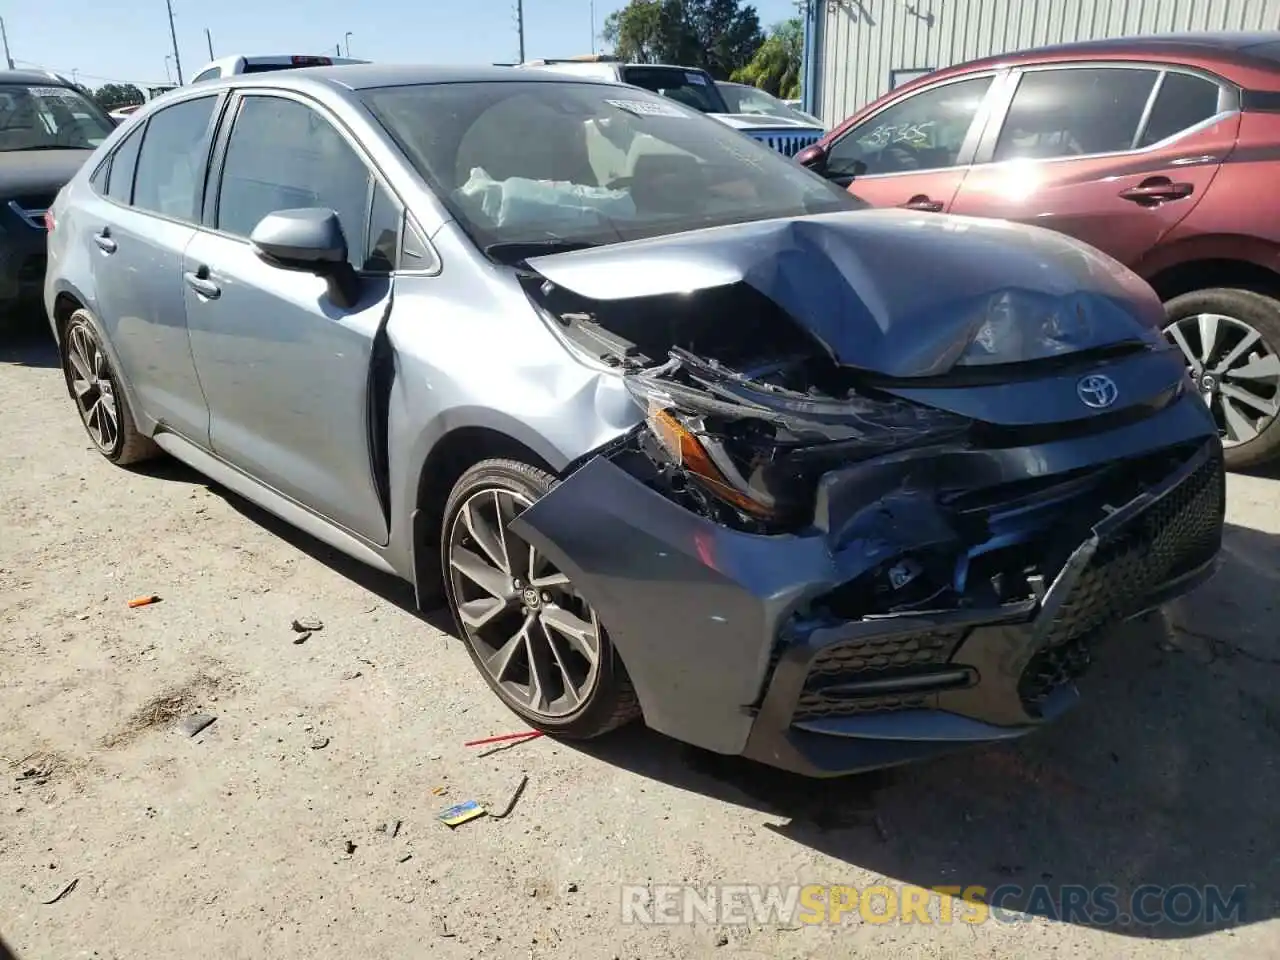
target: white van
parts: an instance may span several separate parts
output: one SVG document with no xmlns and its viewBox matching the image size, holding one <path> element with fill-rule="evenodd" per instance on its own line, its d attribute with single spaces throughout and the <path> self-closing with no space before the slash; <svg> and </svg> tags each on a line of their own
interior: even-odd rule
<svg viewBox="0 0 1280 960">
<path fill-rule="evenodd" d="M 366 63 L 370 61 L 341 57 L 317 55 L 277 55 L 273 56 L 228 56 L 211 61 L 194 76 L 190 83 L 196 83 L 226 76 L 319 66 Z"/>
</svg>

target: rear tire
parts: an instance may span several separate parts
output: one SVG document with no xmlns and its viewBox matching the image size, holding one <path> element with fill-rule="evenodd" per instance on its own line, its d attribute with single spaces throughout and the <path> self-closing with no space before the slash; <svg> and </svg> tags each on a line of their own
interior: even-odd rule
<svg viewBox="0 0 1280 960">
<path fill-rule="evenodd" d="M 1232 470 L 1254 469 L 1280 457 L 1280 329 L 1280 300 L 1248 290 L 1231 288 L 1211 288 L 1183 294 L 1167 302 L 1165 336 L 1183 352 L 1192 376 L 1208 401 L 1223 437 L 1226 467 Z"/>
<path fill-rule="evenodd" d="M 507 528 L 513 517 L 556 488 L 557 480 L 545 471 L 514 460 L 484 460 L 461 476 L 446 502 L 441 532 L 441 561 L 446 598 L 458 632 L 482 676 L 507 707 L 537 729 L 573 740 L 599 737 L 641 715 L 632 684 L 597 615 L 565 575 Z"/>
<path fill-rule="evenodd" d="M 101 454 L 115 465 L 124 466 L 155 457 L 161 452 L 154 442 L 139 430 L 118 376 L 102 346 L 91 317 L 85 309 L 78 309 L 69 319 L 61 343 L 62 366 L 68 390 L 90 439 Z"/>
</svg>

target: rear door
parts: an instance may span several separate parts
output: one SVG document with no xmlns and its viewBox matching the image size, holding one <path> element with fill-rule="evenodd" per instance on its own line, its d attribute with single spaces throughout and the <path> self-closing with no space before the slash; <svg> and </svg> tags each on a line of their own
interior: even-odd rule
<svg viewBox="0 0 1280 960">
<path fill-rule="evenodd" d="M 1019 72 L 1001 123 L 991 123 L 979 146 L 976 162 L 954 202 L 953 212 L 1013 220 L 1050 228 L 1082 239 L 1131 267 L 1196 207 L 1234 145 L 1239 125 L 1237 90 L 1205 73 L 1153 64 L 1087 63 L 1030 68 Z"/>
<path fill-rule="evenodd" d="M 202 446 L 208 442 L 208 416 L 188 343 L 181 279 L 182 255 L 195 234 L 219 96 L 214 94 L 181 101 L 156 112 L 121 141 L 112 155 L 106 174 L 105 193 L 88 213 L 90 251 L 99 318 L 106 328 L 126 376 L 147 414 Z"/>
<path fill-rule="evenodd" d="M 279 492 L 373 543 L 387 542 L 386 514 L 373 471 L 370 425 L 369 374 L 374 337 L 390 303 L 391 283 L 386 237 L 394 247 L 400 236 L 403 207 L 372 171 L 352 139 L 320 107 L 281 92 L 244 94 L 229 107 L 230 129 L 210 183 L 205 226 L 187 248 L 177 286 L 185 298 L 192 351 L 210 409 L 210 444 L 217 455 Z M 351 308 L 334 303 L 323 277 L 270 266 L 256 255 L 247 237 L 267 213 L 290 208 L 325 208 L 336 212 L 346 235 L 349 260 L 362 278 L 362 295 Z"/>
<path fill-rule="evenodd" d="M 985 73 L 941 82 L 898 98 L 855 125 L 831 144 L 824 175 L 875 206 L 898 206 L 932 212 L 947 212 L 966 174 L 994 96 L 1003 84 L 1004 74 Z"/>
</svg>

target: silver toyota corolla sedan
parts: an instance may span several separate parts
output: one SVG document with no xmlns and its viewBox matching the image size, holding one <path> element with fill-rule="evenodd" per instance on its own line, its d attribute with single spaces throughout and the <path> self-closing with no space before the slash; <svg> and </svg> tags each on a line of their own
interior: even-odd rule
<svg viewBox="0 0 1280 960">
<path fill-rule="evenodd" d="M 121 466 L 164 451 L 351 556 L 412 582 L 425 609 L 444 599 L 480 672 L 501 699 L 535 727 L 570 737 L 593 737 L 635 717 L 684 741 L 818 776 L 877 767 L 1032 731 L 1070 706 L 1096 638 L 1209 577 L 1220 547 L 1225 497 L 1217 427 L 1163 337 L 1161 303 L 1133 274 L 1088 246 L 1040 229 L 899 210 L 877 210 L 725 126 L 646 90 L 548 72 L 355 65 L 236 77 L 181 89 L 146 106 L 101 146 L 51 206 L 46 301 L 71 397 L 100 453 Z"/>
</svg>

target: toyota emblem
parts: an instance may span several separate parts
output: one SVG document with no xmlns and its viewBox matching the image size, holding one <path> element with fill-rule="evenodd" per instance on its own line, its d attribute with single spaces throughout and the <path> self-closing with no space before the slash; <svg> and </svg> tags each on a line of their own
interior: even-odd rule
<svg viewBox="0 0 1280 960">
<path fill-rule="evenodd" d="M 1082 378 L 1077 384 L 1077 393 L 1081 401 L 1087 406 L 1094 409 L 1105 409 L 1114 404 L 1118 396 L 1118 388 L 1116 384 L 1110 377 L 1099 374 L 1094 374 Z"/>
</svg>

